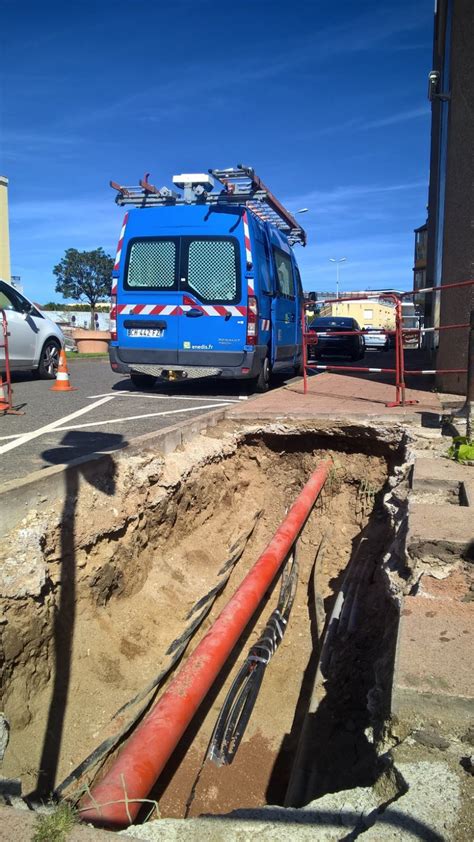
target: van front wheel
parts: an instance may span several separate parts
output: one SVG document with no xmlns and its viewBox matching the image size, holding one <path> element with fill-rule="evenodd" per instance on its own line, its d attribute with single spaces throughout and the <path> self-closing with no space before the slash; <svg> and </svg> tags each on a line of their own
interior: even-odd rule
<svg viewBox="0 0 474 842">
<path fill-rule="evenodd" d="M 255 391 L 262 393 L 268 391 L 270 385 L 271 373 L 271 368 L 269 360 L 267 356 L 262 361 L 259 374 L 255 381 Z"/>
</svg>

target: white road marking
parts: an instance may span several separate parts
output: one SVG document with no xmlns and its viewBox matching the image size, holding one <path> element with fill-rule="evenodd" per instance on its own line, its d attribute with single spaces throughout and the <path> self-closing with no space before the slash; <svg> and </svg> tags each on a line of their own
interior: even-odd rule
<svg viewBox="0 0 474 842">
<path fill-rule="evenodd" d="M 159 395 L 140 392 L 122 391 L 115 392 L 111 392 L 98 395 L 86 396 L 90 399 L 108 396 L 121 397 L 142 397 L 161 400 L 173 400 L 200 401 L 206 398 L 202 397 L 193 396 L 186 396 L 182 395 L 178 396 L 164 395 Z M 216 403 L 238 403 L 241 398 L 237 399 L 209 398 Z"/>
<path fill-rule="evenodd" d="M 7 444 L 0 447 L 0 454 L 5 453 L 42 435 L 60 428 L 64 423 L 89 412 L 113 399 L 112 397 L 105 397 L 95 402 L 72 413 L 33 431 L 24 434 L 18 437 L 15 441 L 11 441 Z"/>
<path fill-rule="evenodd" d="M 227 405 L 226 403 L 220 402 L 202 406 L 186 408 L 155 413 L 150 413 L 132 416 L 86 423 L 77 425 L 53 427 L 49 426 L 44 428 L 44 432 L 55 431 L 62 431 L 78 429 L 86 427 L 97 426 L 104 424 L 108 424 L 122 422 L 130 420 L 137 420 L 144 418 L 156 417 L 195 411 L 206 409 L 212 409 Z M 1 436 L 0 441 L 19 439 L 28 434 L 12 434 L 5 436 Z M 100 401 L 86 409 L 90 409 L 106 401 Z M 63 422 L 69 419 L 62 419 Z M 0 453 L 3 451 L 0 448 Z"/>
<path fill-rule="evenodd" d="M 64 426 L 55 429 L 62 431 L 80 429 L 86 427 L 101 426 L 107 424 L 112 424 L 141 419 L 146 418 L 158 417 L 172 415 L 186 412 L 190 412 L 208 409 L 220 408 L 221 405 L 212 404 L 195 407 L 191 407 L 175 410 L 171 410 L 155 413 L 149 413 L 142 415 L 137 415 L 85 423 L 71 426 Z"/>
</svg>

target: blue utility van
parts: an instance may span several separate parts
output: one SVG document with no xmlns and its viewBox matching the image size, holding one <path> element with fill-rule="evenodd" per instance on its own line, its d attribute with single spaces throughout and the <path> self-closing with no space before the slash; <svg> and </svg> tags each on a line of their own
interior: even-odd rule
<svg viewBox="0 0 474 842">
<path fill-rule="evenodd" d="M 213 170 L 211 176 L 199 174 L 176 176 L 172 180 L 185 192 L 182 196 L 166 188 L 159 190 L 144 179 L 138 188 L 126 188 L 111 182 L 118 192 L 117 203 L 136 205 L 125 215 L 115 262 L 112 286 L 112 339 L 109 350 L 111 366 L 114 371 L 130 375 L 137 387 L 153 386 L 157 377 L 218 377 L 251 380 L 257 390 L 267 390 L 272 370 L 299 371 L 302 359 L 301 312 L 303 297 L 300 275 L 292 248 L 294 242 L 306 243 L 304 231 L 262 183 L 251 169 L 240 167 L 232 170 Z M 221 191 L 213 194 L 215 176 L 220 182 Z"/>
</svg>

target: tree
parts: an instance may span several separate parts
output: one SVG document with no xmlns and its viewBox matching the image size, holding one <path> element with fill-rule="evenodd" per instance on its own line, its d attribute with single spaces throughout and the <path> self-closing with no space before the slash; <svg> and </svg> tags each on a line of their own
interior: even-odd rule
<svg viewBox="0 0 474 842">
<path fill-rule="evenodd" d="M 60 262 L 54 267 L 53 272 L 57 279 L 55 290 L 60 293 L 66 298 L 70 298 L 76 301 L 87 301 L 91 310 L 91 329 L 95 327 L 95 305 L 109 296 L 111 291 L 111 278 L 113 266 L 113 258 L 106 254 L 102 248 L 98 248 L 93 251 L 79 251 L 73 248 L 69 248 Z"/>
</svg>

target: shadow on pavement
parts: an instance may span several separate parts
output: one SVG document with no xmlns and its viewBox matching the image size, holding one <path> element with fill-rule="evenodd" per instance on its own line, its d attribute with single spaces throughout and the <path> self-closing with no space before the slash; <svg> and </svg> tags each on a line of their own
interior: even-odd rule
<svg viewBox="0 0 474 842">
<path fill-rule="evenodd" d="M 224 398 L 236 399 L 242 396 L 249 397 L 254 393 L 256 397 L 258 392 L 252 393 L 252 387 L 249 381 L 241 380 L 221 380 L 217 378 L 208 378 L 173 381 L 158 380 L 154 386 L 146 389 L 137 389 L 127 376 L 113 384 L 112 390 L 117 392 L 144 393 L 165 395 L 171 397 L 183 397 Z M 289 373 L 285 375 L 279 374 L 273 375 L 270 388 L 273 389 L 285 385 L 296 378 L 293 374 Z"/>
<path fill-rule="evenodd" d="M 103 455 L 99 468 L 97 462 L 72 465 L 67 467 L 64 473 L 65 481 L 64 501 L 61 515 L 60 530 L 61 562 L 60 579 L 53 623 L 54 667 L 54 679 L 42 749 L 36 788 L 30 797 L 35 798 L 49 796 L 53 791 L 58 769 L 71 677 L 72 656 L 76 611 L 76 572 L 75 517 L 77 501 L 80 484 L 85 482 L 110 497 L 115 493 L 115 461 L 108 455 Z M 88 437 L 97 439 L 96 434 L 83 433 L 79 434 L 67 433 L 58 447 L 43 452 L 42 457 L 52 465 L 69 461 L 77 456 L 76 436 L 80 435 L 82 439 L 81 456 L 85 451 L 84 440 Z M 107 443 L 110 450 L 127 445 L 122 436 L 114 434 L 101 434 L 103 449 Z M 88 451 L 95 452 L 95 440 Z"/>
<path fill-rule="evenodd" d="M 42 458 L 48 463 L 52 465 L 63 464 L 67 464 L 81 457 L 111 452 L 124 448 L 128 443 L 121 434 L 98 432 L 73 431 L 68 431 L 57 446 L 42 452 Z"/>
</svg>

